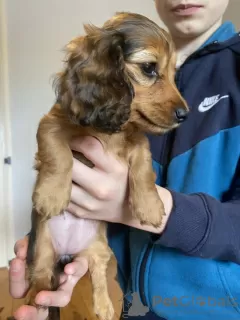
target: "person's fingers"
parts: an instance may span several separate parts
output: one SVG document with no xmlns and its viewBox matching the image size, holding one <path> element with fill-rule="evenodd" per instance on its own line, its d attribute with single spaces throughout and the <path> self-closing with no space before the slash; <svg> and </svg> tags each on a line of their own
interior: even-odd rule
<svg viewBox="0 0 240 320">
<path fill-rule="evenodd" d="M 28 237 L 24 237 L 23 239 L 19 240 L 15 243 L 14 250 L 14 252 L 17 258 L 24 260 L 26 259 L 28 243 Z"/>
<path fill-rule="evenodd" d="M 48 316 L 48 310 L 42 308 L 38 310 L 35 308 L 31 306 L 23 305 L 14 313 L 14 318 L 17 320 L 46 320 Z"/>
<path fill-rule="evenodd" d="M 82 257 L 77 257 L 73 262 L 66 265 L 64 269 L 64 271 L 67 275 L 71 275 L 79 278 L 79 279 L 87 272 L 88 268 L 88 262 L 86 258 Z"/>
<path fill-rule="evenodd" d="M 90 206 L 94 203 L 87 198 L 91 196 L 100 200 L 106 200 L 111 199 L 112 195 L 114 195 L 117 187 L 116 182 L 111 175 L 107 176 L 106 175 L 88 168 L 82 163 L 74 158 L 73 162 L 74 162 L 72 170 L 72 176 L 73 184 L 72 188 L 74 188 L 74 184 L 77 186 L 82 188 L 85 192 L 76 196 L 81 197 L 81 201 L 85 199 L 85 203 L 89 203 Z M 76 191 L 76 189 L 72 191 Z"/>
<path fill-rule="evenodd" d="M 92 220 L 103 220 L 103 217 L 102 217 L 97 213 L 92 212 L 85 209 L 79 206 L 72 202 L 70 202 L 66 210 L 67 211 L 73 215 L 76 216 L 80 218 Z"/>
<path fill-rule="evenodd" d="M 82 276 L 86 273 L 88 269 L 88 265 L 87 260 L 83 258 L 80 258 L 75 261 L 65 266 L 65 271 L 68 275 L 68 276 L 67 280 L 57 289 L 58 290 L 53 292 L 45 291 L 40 292 L 36 297 L 36 303 L 40 305 L 47 306 L 65 307 L 69 302 L 71 298 L 73 290 L 75 286 Z"/>
<path fill-rule="evenodd" d="M 74 150 L 83 153 L 86 158 L 92 162 L 95 166 L 97 168 L 108 173 L 113 172 L 115 168 L 115 166 L 118 162 L 113 156 L 109 154 L 104 150 L 103 146 L 99 140 L 93 137 L 85 137 L 83 138 L 75 139 L 70 143 L 70 147 Z"/>
<path fill-rule="evenodd" d="M 69 302 L 71 298 L 72 293 L 75 286 L 81 277 L 87 272 L 88 268 L 88 264 L 86 259 L 79 257 L 73 262 L 65 266 L 65 274 L 61 275 L 60 282 L 61 284 L 58 290 L 54 292 L 47 292 L 43 291 L 39 293 L 36 297 L 36 303 L 43 306 L 47 307 L 52 306 L 58 307 L 62 307 L 66 306 Z M 37 309 L 31 306 L 22 305 L 14 314 L 15 320 L 43 320 L 47 319 L 48 314 L 48 310 L 43 308 Z"/>
<path fill-rule="evenodd" d="M 98 209 L 99 209 L 99 202 L 97 199 L 87 192 L 82 188 L 78 186 L 73 183 L 72 185 L 71 196 L 71 202 L 75 203 L 76 205 L 81 207 L 83 209 L 82 211 L 86 210 L 87 211 L 93 212 Z"/>
<path fill-rule="evenodd" d="M 67 279 L 68 277 L 65 273 L 60 275 L 59 283 L 60 285 L 63 284 Z"/>
<path fill-rule="evenodd" d="M 68 204 L 68 208 L 67 206 L 66 211 L 70 213 L 75 216 L 83 218 L 86 218 L 86 210 L 80 207 L 74 203 L 72 202 L 71 202 Z"/>
<path fill-rule="evenodd" d="M 81 162 L 75 159 L 73 159 L 72 176 L 72 180 L 77 184 L 87 191 L 91 194 L 95 195 L 96 193 L 96 186 L 101 185 L 102 183 L 103 178 L 101 173 L 88 167 Z"/>
<path fill-rule="evenodd" d="M 11 261 L 9 271 L 9 291 L 13 298 L 23 298 L 25 295 L 28 289 L 29 285 L 25 278 L 25 262 L 17 258 L 16 258 Z"/>
</svg>

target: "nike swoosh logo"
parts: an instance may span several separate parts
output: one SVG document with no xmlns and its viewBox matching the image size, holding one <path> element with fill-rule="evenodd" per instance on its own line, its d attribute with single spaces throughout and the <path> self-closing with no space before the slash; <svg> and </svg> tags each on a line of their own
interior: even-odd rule
<svg viewBox="0 0 240 320">
<path fill-rule="evenodd" d="M 204 105 L 204 101 L 199 105 L 198 110 L 201 112 L 205 112 L 209 110 L 214 106 L 221 100 L 224 99 L 229 98 L 229 95 L 224 95 L 226 96 L 223 96 L 218 99 L 211 104 L 207 106 Z"/>
</svg>

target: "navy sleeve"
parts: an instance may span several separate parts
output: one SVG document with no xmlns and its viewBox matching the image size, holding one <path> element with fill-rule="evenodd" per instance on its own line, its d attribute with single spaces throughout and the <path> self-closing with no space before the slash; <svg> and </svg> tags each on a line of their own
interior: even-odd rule
<svg viewBox="0 0 240 320">
<path fill-rule="evenodd" d="M 187 195 L 169 190 L 173 197 L 174 206 L 166 228 L 162 235 L 156 239 L 156 242 L 166 247 L 179 249 L 188 255 L 204 258 L 209 258 L 234 262 L 240 264 L 240 179 L 238 179 L 239 186 L 235 188 L 234 196 L 232 196 L 231 201 L 225 202 L 221 202 L 214 198 L 204 193 L 198 193 Z"/>
</svg>

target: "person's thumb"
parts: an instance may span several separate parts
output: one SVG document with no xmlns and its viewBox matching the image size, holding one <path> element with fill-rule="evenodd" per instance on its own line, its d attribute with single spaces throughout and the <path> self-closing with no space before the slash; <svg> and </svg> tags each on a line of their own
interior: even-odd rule
<svg viewBox="0 0 240 320">
<path fill-rule="evenodd" d="M 24 297 L 29 287 L 28 281 L 26 281 L 25 276 L 25 262 L 17 258 L 16 258 L 11 261 L 10 265 L 9 274 L 9 290 L 12 297 L 16 299 Z"/>
<path fill-rule="evenodd" d="M 76 258 L 73 262 L 65 266 L 64 270 L 67 276 L 66 280 L 59 287 L 56 291 L 43 291 L 39 293 L 36 297 L 36 303 L 43 306 L 47 307 L 51 306 L 60 307 L 64 307 L 70 302 L 71 298 L 74 288 L 79 280 L 84 276 L 88 269 L 88 264 L 86 258 Z"/>
<path fill-rule="evenodd" d="M 80 278 L 84 276 L 88 269 L 88 262 L 86 258 L 82 257 L 78 257 L 71 263 L 65 266 L 64 272 L 68 275 L 70 275 L 80 279 Z"/>
<path fill-rule="evenodd" d="M 27 236 L 22 239 L 17 241 L 14 247 L 14 250 L 16 257 L 22 260 L 25 260 L 27 255 L 28 242 L 28 238 Z"/>
</svg>

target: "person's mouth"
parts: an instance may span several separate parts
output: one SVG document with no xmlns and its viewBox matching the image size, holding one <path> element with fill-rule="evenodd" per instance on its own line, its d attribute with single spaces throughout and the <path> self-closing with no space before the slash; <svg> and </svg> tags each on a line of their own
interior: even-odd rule
<svg viewBox="0 0 240 320">
<path fill-rule="evenodd" d="M 177 6 L 172 8 L 172 10 L 171 10 L 174 14 L 184 16 L 192 15 L 193 14 L 200 10 L 204 6 L 193 4 L 181 4 Z"/>
</svg>

